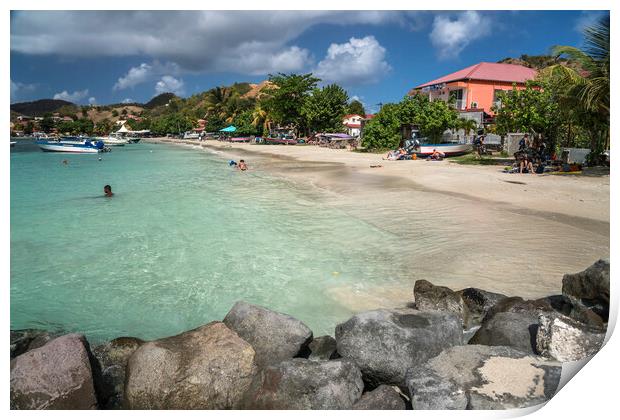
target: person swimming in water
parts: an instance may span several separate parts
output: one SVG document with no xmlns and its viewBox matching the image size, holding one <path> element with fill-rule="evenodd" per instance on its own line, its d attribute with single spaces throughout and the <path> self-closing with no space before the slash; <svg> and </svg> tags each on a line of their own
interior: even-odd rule
<svg viewBox="0 0 620 420">
<path fill-rule="evenodd" d="M 248 169 L 248 168 L 244 160 L 242 158 L 237 166 L 239 170 L 244 171 Z"/>
<path fill-rule="evenodd" d="M 104 193 L 106 197 L 112 197 L 114 195 L 112 191 L 112 189 L 110 185 L 105 185 L 104 188 Z"/>
</svg>

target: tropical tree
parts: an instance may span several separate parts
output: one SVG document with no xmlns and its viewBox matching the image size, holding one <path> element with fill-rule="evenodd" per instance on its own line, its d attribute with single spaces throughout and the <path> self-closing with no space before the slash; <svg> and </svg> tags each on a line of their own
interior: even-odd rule
<svg viewBox="0 0 620 420">
<path fill-rule="evenodd" d="M 455 123 L 453 128 L 458 129 L 463 129 L 466 136 L 470 135 L 472 131 L 476 130 L 478 127 L 478 123 L 474 120 L 467 118 L 458 118 Z"/>
<path fill-rule="evenodd" d="M 361 116 L 365 116 L 366 114 L 363 104 L 358 100 L 353 100 L 348 104 L 348 108 L 347 113 L 350 114 L 356 114 Z"/>
<path fill-rule="evenodd" d="M 272 122 L 267 111 L 263 107 L 259 101 L 252 112 L 252 125 L 258 130 L 256 131 L 268 136 L 271 126 Z"/>
<path fill-rule="evenodd" d="M 584 49 L 568 46 L 555 46 L 552 53 L 558 57 L 564 56 L 577 63 L 581 71 L 562 65 L 554 65 L 545 70 L 544 76 L 558 79 L 558 84 L 566 87 L 562 94 L 561 101 L 570 106 L 578 108 L 582 120 L 586 120 L 590 127 L 592 160 L 596 159 L 609 144 L 610 94 L 610 40 L 609 15 L 605 15 L 597 22 L 584 30 Z"/>
<path fill-rule="evenodd" d="M 367 123 L 364 129 L 364 134 L 362 138 L 362 146 L 371 151 L 376 150 L 394 149 L 398 147 L 401 141 L 401 132 L 400 109 L 399 104 L 394 104 L 390 103 L 384 105 L 374 118 Z"/>
<path fill-rule="evenodd" d="M 402 124 L 409 124 L 416 125 L 420 131 L 421 135 L 429 138 L 433 141 L 440 141 L 443 134 L 448 128 L 453 127 L 458 118 L 456 110 L 447 103 L 441 100 L 430 101 L 427 96 L 420 94 L 416 94 L 411 96 L 407 96 L 399 103 L 400 111 L 400 120 Z"/>
<path fill-rule="evenodd" d="M 308 129 L 315 132 L 328 131 L 336 132 L 342 130 L 343 126 L 343 118 L 345 114 L 348 103 L 348 94 L 343 88 L 335 84 L 331 84 L 320 89 L 318 88 L 313 89 L 312 93 L 305 100 L 301 109 L 301 113 L 305 120 L 305 124 Z"/>
<path fill-rule="evenodd" d="M 307 97 L 320 80 L 311 74 L 289 74 L 279 73 L 276 75 L 270 75 L 269 80 L 272 85 L 264 89 L 269 96 L 263 100 L 263 106 L 275 123 L 282 125 L 293 125 L 298 132 L 304 130 L 304 118 L 301 113 L 302 107 Z"/>
</svg>

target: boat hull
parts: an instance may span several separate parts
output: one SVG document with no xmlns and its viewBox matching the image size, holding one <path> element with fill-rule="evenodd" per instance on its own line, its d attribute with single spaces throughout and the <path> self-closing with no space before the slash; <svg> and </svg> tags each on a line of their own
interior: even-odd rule
<svg viewBox="0 0 620 420">
<path fill-rule="evenodd" d="M 51 152 L 74 153 L 86 153 L 95 154 L 100 152 L 100 149 L 95 148 L 97 147 L 75 144 L 62 144 L 64 143 L 52 144 L 38 143 L 39 147 L 45 152 Z"/>
<path fill-rule="evenodd" d="M 432 154 L 434 150 L 436 150 L 442 153 L 446 156 L 457 156 L 466 154 L 472 151 L 472 145 L 468 144 L 430 144 L 428 145 L 421 145 L 414 153 L 421 157 L 428 156 Z"/>
</svg>

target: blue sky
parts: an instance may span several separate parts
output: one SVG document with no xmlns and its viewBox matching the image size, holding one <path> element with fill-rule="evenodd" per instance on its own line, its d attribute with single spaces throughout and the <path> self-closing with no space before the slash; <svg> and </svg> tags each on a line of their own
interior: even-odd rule
<svg viewBox="0 0 620 420">
<path fill-rule="evenodd" d="M 352 97 L 358 98 L 373 112 L 378 104 L 400 100 L 411 87 L 481 61 L 496 61 L 505 57 L 546 54 L 553 45 L 581 45 L 581 29 L 604 12 L 593 11 L 518 11 L 392 12 L 388 11 L 232 12 L 147 12 L 87 12 L 67 11 L 35 12 L 25 11 L 11 13 L 11 103 L 44 98 L 59 98 L 82 104 L 92 103 L 103 104 L 130 101 L 145 102 L 158 93 L 169 91 L 185 96 L 237 81 L 259 82 L 274 72 L 314 72 L 327 83 L 335 82 L 344 86 Z"/>
</svg>

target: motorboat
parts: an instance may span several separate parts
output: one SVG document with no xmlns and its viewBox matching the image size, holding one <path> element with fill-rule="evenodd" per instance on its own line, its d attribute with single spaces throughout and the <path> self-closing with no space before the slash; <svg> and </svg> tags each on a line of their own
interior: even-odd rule
<svg viewBox="0 0 620 420">
<path fill-rule="evenodd" d="M 101 141 L 107 146 L 124 146 L 128 144 L 128 140 L 121 137 L 110 134 L 109 136 L 105 137 L 95 137 L 94 140 Z"/>
<path fill-rule="evenodd" d="M 58 140 L 37 140 L 36 143 L 42 151 L 47 152 L 79 153 L 97 153 L 109 151 L 109 147 L 107 149 L 102 141 L 92 142 L 90 138 L 76 137 L 64 137 Z"/>
</svg>

